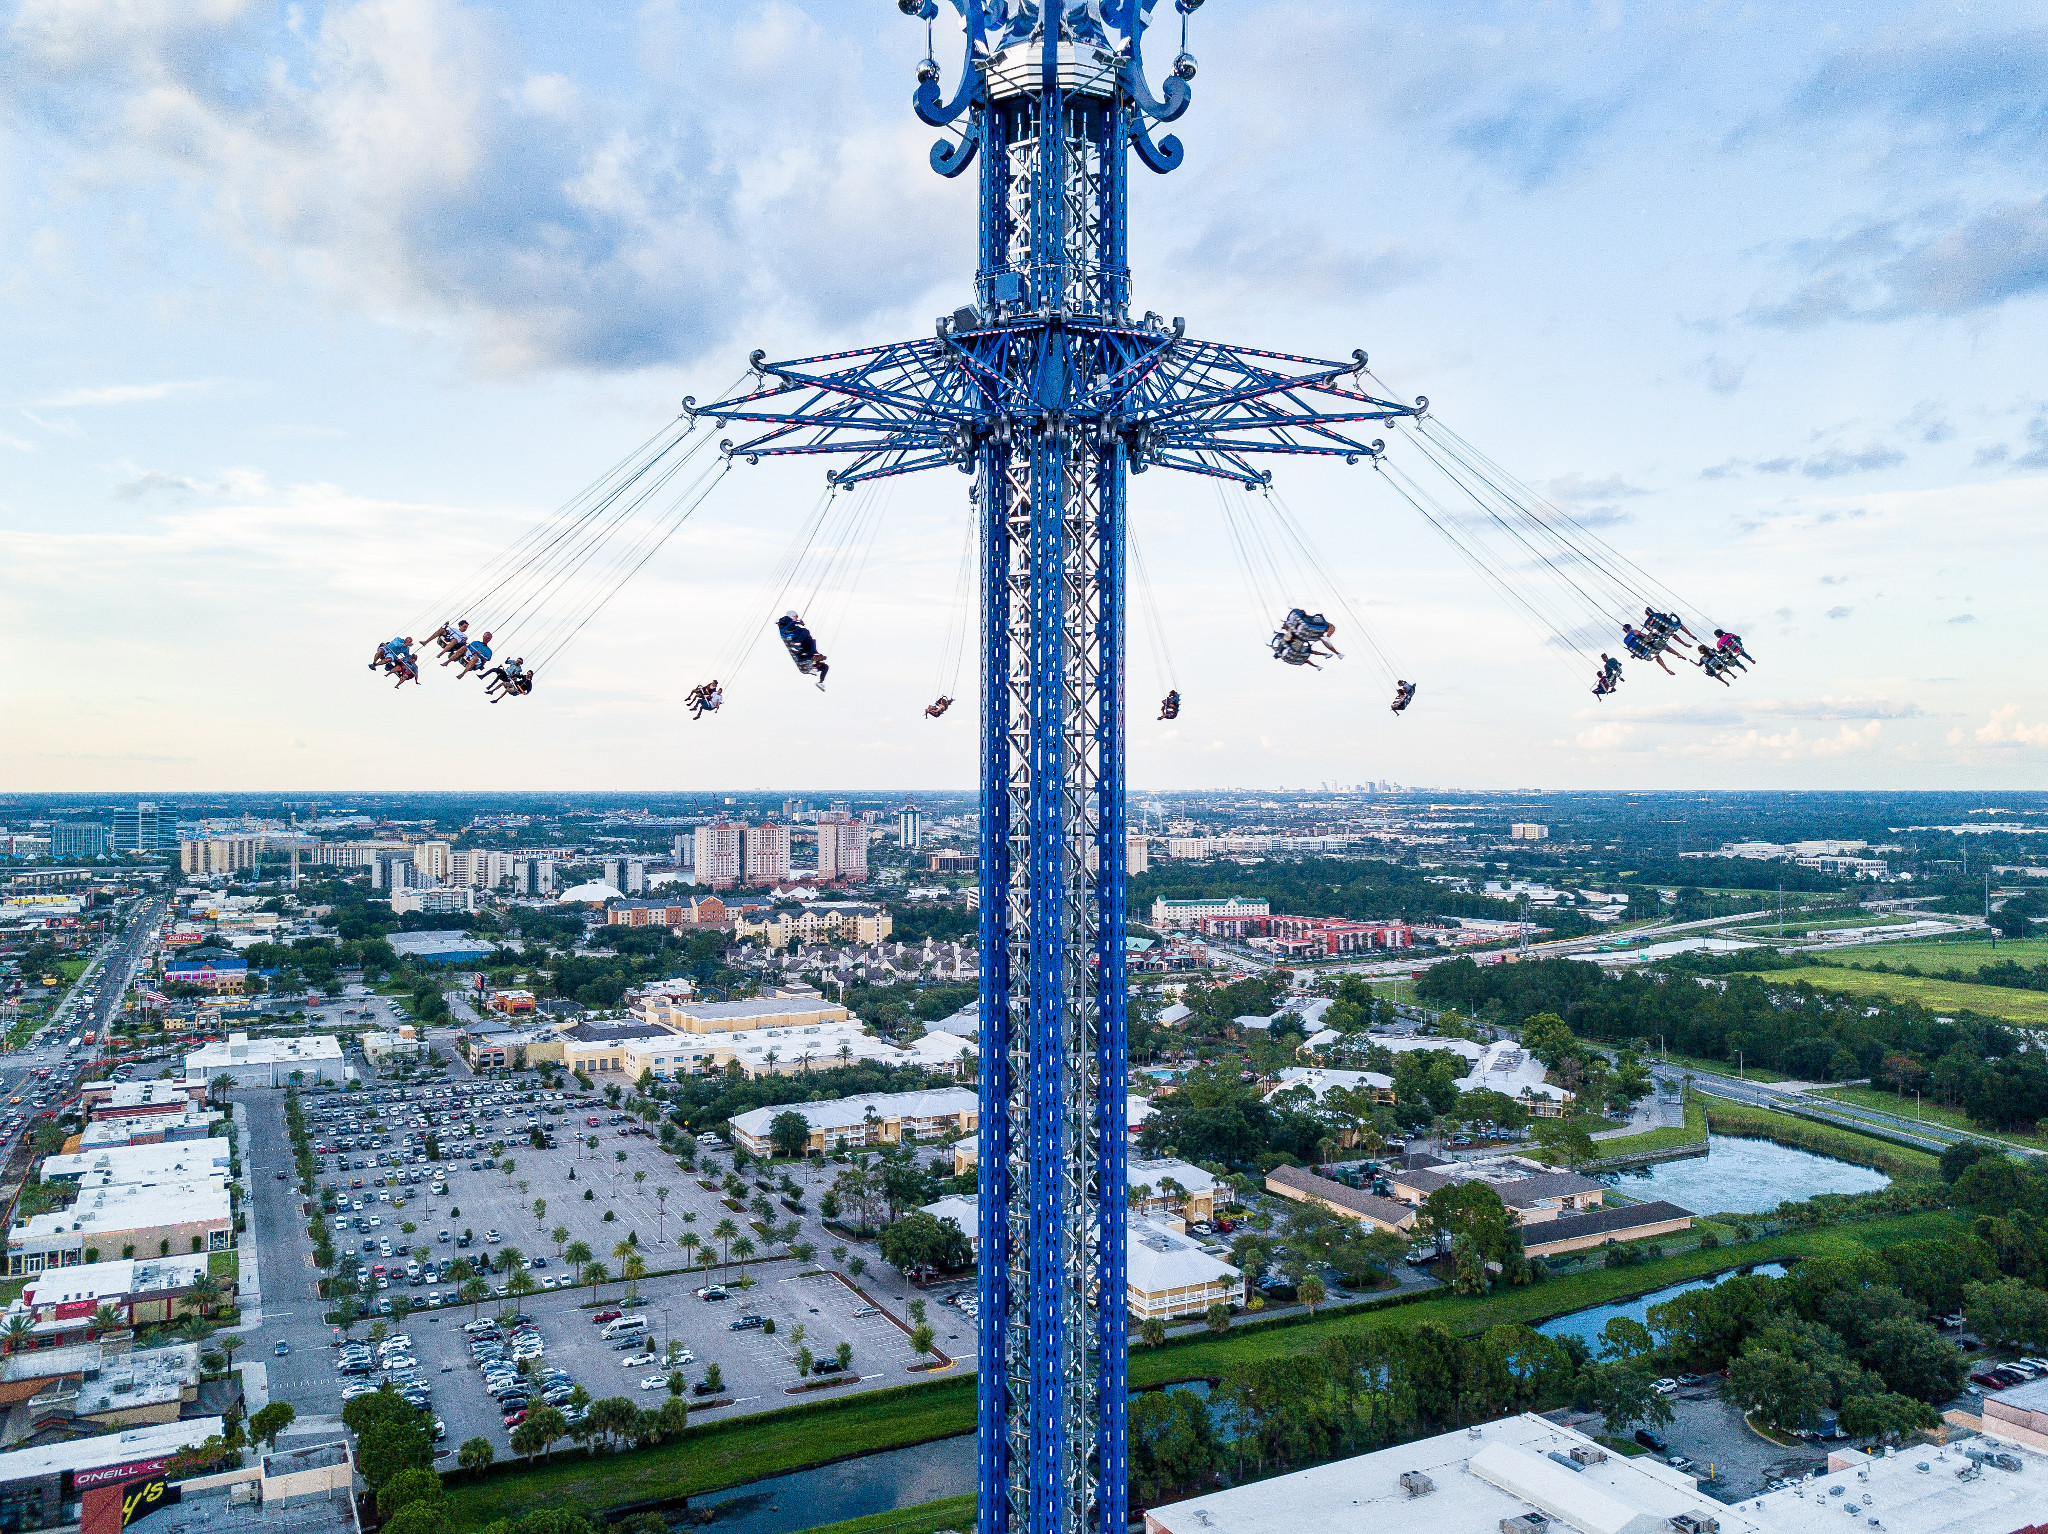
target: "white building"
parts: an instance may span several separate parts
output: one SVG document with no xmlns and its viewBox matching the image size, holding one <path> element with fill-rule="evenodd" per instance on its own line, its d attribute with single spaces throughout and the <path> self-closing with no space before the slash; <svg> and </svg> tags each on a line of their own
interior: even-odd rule
<svg viewBox="0 0 2048 1534">
<path fill-rule="evenodd" d="M 50 1156 L 42 1162 L 41 1174 L 44 1182 L 66 1182 L 85 1190 L 123 1184 L 183 1183 L 210 1180 L 224 1183 L 229 1171 L 232 1149 L 226 1137 L 150 1144 L 94 1147 L 75 1154 Z"/>
<path fill-rule="evenodd" d="M 345 1076 L 341 1046 L 336 1035 L 310 1035 L 293 1038 L 252 1039 L 245 1033 L 233 1033 L 225 1043 L 210 1043 L 186 1056 L 185 1075 L 210 1081 L 221 1074 L 232 1076 L 238 1085 L 276 1087 L 293 1083 L 342 1082 Z"/>
<path fill-rule="evenodd" d="M 390 907 L 394 914 L 421 912 L 436 914 L 470 914 L 477 909 L 474 889 L 466 886 L 409 889 L 392 889 L 390 896 Z"/>
<path fill-rule="evenodd" d="M 906 1130 L 922 1141 L 935 1140 L 950 1132 L 973 1134 L 978 1126 L 979 1095 L 971 1089 L 950 1088 L 934 1091 L 869 1095 L 760 1108 L 735 1116 L 729 1121 L 735 1140 L 752 1154 L 768 1154 L 771 1148 L 770 1129 L 774 1118 L 792 1111 L 803 1116 L 811 1128 L 809 1151 L 815 1154 L 901 1141 Z"/>
<path fill-rule="evenodd" d="M 790 874 L 790 828 L 786 824 L 771 822 L 756 826 L 751 824 L 743 829 L 743 882 L 750 886 L 775 884 L 787 880 Z"/>
<path fill-rule="evenodd" d="M 1863 1534 L 2017 1534 L 2041 1521 L 2048 1458 L 2029 1450 L 1968 1443 L 1943 1449 L 1915 1443 L 1874 1456 L 1845 1448 L 1829 1452 L 1828 1473 L 1729 1505 L 1703 1495 L 1695 1478 L 1648 1454 L 1626 1456 L 1606 1450 L 1585 1435 L 1530 1413 L 1147 1510 L 1146 1534 L 1297 1534 L 1301 1529 L 1372 1530 L 1374 1534 L 1567 1534 L 1831 1534 L 1853 1528 Z M 2008 1455 L 2012 1470 L 1971 1458 L 1988 1451 Z"/>
<path fill-rule="evenodd" d="M 39 1273 L 48 1268 L 129 1257 L 145 1257 L 228 1250 L 234 1244 L 229 1192 L 221 1180 L 174 1184 L 125 1184 L 84 1191 L 71 1207 L 16 1221 L 7 1234 L 9 1277 Z"/>
<path fill-rule="evenodd" d="M 820 881 L 837 880 L 856 883 L 865 881 L 868 876 L 868 841 L 871 827 L 843 811 L 820 814 L 816 828 L 818 847 L 818 877 Z"/>
<path fill-rule="evenodd" d="M 1214 1304 L 1239 1305 L 1246 1299 L 1244 1273 L 1203 1251 L 1199 1242 L 1161 1221 L 1131 1216 L 1127 1226 L 1127 1302 L 1131 1315 L 1139 1321 L 1203 1314 Z"/>
<path fill-rule="evenodd" d="M 1156 928 L 1168 929 L 1195 926 L 1204 918 L 1238 918 L 1265 917 L 1270 915 L 1270 904 L 1266 899 L 1244 900 L 1233 896 L 1222 899 L 1191 899 L 1183 900 L 1155 899 L 1149 924 Z"/>
<path fill-rule="evenodd" d="M 736 824 L 718 822 L 695 829 L 693 863 L 696 882 L 718 888 L 737 884 L 741 878 L 742 828 Z"/>
</svg>

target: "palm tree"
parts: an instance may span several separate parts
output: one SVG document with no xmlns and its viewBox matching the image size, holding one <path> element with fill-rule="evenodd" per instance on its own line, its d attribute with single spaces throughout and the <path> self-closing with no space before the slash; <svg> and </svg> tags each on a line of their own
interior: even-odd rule
<svg viewBox="0 0 2048 1534">
<path fill-rule="evenodd" d="M 658 1228 L 657 1235 L 657 1244 L 664 1238 L 665 1228 L 665 1202 L 671 1191 L 670 1187 L 657 1185 L 654 1191 L 657 1202 Z"/>
<path fill-rule="evenodd" d="M 679 1238 L 678 1244 L 685 1256 L 685 1266 L 694 1265 L 694 1251 L 702 1244 L 699 1238 L 692 1232 L 685 1231 Z"/>
<path fill-rule="evenodd" d="M 569 1238 L 571 1233 L 567 1227 L 562 1225 L 557 1225 L 550 1233 L 550 1238 L 557 1246 L 558 1259 L 563 1256 L 563 1245 Z"/>
<path fill-rule="evenodd" d="M 730 1217 L 721 1219 L 712 1231 L 712 1237 L 723 1243 L 725 1251 L 724 1261 L 730 1263 L 731 1246 L 733 1241 L 741 1235 L 739 1229 Z"/>
<path fill-rule="evenodd" d="M 202 1315 L 210 1317 L 224 1296 L 221 1284 L 209 1273 L 201 1274 L 188 1291 L 190 1300 L 197 1305 Z"/>
<path fill-rule="evenodd" d="M 242 1346 L 246 1339 L 233 1333 L 224 1333 L 216 1339 L 216 1345 L 223 1353 L 227 1362 L 227 1372 L 232 1374 L 233 1368 L 232 1360 L 234 1352 Z"/>
<path fill-rule="evenodd" d="M 611 1276 L 601 1261 L 588 1261 L 583 1268 L 581 1277 L 591 1283 L 593 1303 L 596 1299 L 598 1287 Z"/>
<path fill-rule="evenodd" d="M 509 1244 L 501 1247 L 492 1264 L 499 1274 L 508 1274 L 520 1268 L 523 1260 L 522 1255 L 516 1247 Z"/>
<path fill-rule="evenodd" d="M 481 1302 L 492 1295 L 491 1287 L 482 1277 L 472 1277 L 463 1283 L 459 1291 L 459 1298 L 473 1304 L 473 1320 L 477 1318 Z"/>
<path fill-rule="evenodd" d="M 754 1254 L 756 1249 L 751 1239 L 741 1235 L 729 1245 L 729 1255 L 736 1255 L 739 1262 L 741 1279 L 745 1278 L 744 1265 L 746 1260 Z"/>
<path fill-rule="evenodd" d="M 639 1279 L 645 1276 L 647 1269 L 645 1260 L 635 1252 L 624 1259 L 621 1276 L 629 1283 L 629 1299 L 638 1299 L 637 1283 Z"/>
<path fill-rule="evenodd" d="M 582 1265 L 592 1260 L 593 1252 L 589 1245 L 581 1240 L 570 1242 L 563 1252 L 562 1256 L 576 1268 L 576 1282 L 580 1285 Z"/>
<path fill-rule="evenodd" d="M 5 1352 L 11 1354 L 27 1343 L 34 1331 L 34 1323 L 26 1313 L 18 1313 L 9 1317 L 4 1326 L 0 1328 L 0 1346 L 4 1346 Z"/>
<path fill-rule="evenodd" d="M 89 1338 L 97 1339 L 104 1332 L 120 1329 L 127 1324 L 120 1311 L 112 1305 L 103 1303 L 96 1308 L 87 1324 L 87 1333 Z"/>
<path fill-rule="evenodd" d="M 223 1072 L 212 1079 L 208 1085 L 208 1100 L 224 1103 L 238 1084 L 236 1078 L 231 1074 Z"/>
</svg>

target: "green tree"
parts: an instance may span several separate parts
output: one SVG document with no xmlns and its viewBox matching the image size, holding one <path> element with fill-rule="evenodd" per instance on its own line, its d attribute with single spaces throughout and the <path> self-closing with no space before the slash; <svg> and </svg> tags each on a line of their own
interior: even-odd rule
<svg viewBox="0 0 2048 1534">
<path fill-rule="evenodd" d="M 248 1423 L 248 1433 L 252 1440 L 264 1442 L 267 1447 L 274 1449 L 277 1437 L 297 1418 L 294 1407 L 288 1401 L 272 1401 L 251 1416 Z"/>
<path fill-rule="evenodd" d="M 1156 1317 L 1148 1317 L 1139 1326 L 1139 1336 L 1146 1346 L 1153 1348 L 1161 1347 L 1167 1339 L 1167 1331 L 1163 1321 Z"/>
<path fill-rule="evenodd" d="M 1961 1388 L 1966 1368 L 1954 1347 L 1929 1324 L 1916 1320 L 1893 1318 L 1879 1321 L 1870 1328 L 1858 1360 L 1882 1379 L 1888 1392 L 1936 1405 L 1952 1399 Z"/>
<path fill-rule="evenodd" d="M 966 1267 L 972 1262 L 972 1247 L 955 1220 L 940 1218 L 920 1210 L 904 1216 L 883 1229 L 877 1243 L 883 1259 L 902 1272 L 918 1266 L 950 1271 Z"/>
<path fill-rule="evenodd" d="M 791 1159 L 801 1158 L 805 1154 L 811 1132 L 809 1123 L 804 1115 L 793 1110 L 787 1110 L 773 1117 L 769 1126 L 769 1137 L 776 1154 Z"/>
<path fill-rule="evenodd" d="M 475 1437 L 464 1442 L 458 1452 L 458 1465 L 465 1471 L 477 1471 L 488 1467 L 495 1458 L 494 1447 L 488 1439 L 483 1437 Z"/>
<path fill-rule="evenodd" d="M 440 1477 L 430 1468 L 415 1468 L 400 1471 L 390 1477 L 379 1490 L 376 1497 L 377 1513 L 387 1521 L 402 1508 L 420 1501 L 440 1501 L 444 1495 Z"/>
<path fill-rule="evenodd" d="M 1609 1320 L 1603 1328 L 1601 1352 L 1603 1357 L 1625 1362 L 1653 1351 L 1656 1345 L 1647 1327 L 1627 1317 L 1617 1316 Z"/>
<path fill-rule="evenodd" d="M 1228 1332 L 1230 1325 L 1230 1306 L 1220 1301 L 1210 1305 L 1205 1313 L 1206 1326 L 1211 1333 L 1219 1336 Z"/>
<path fill-rule="evenodd" d="M 1604 1417 L 1609 1434 L 1626 1437 L 1636 1426 L 1668 1424 L 1674 1415 L 1669 1401 L 1654 1389 L 1650 1376 L 1642 1369 L 1627 1363 L 1612 1363 L 1594 1368 L 1589 1374 L 1592 1398 Z"/>
<path fill-rule="evenodd" d="M 1940 1426 L 1939 1412 L 1924 1401 L 1903 1394 L 1866 1392 L 1844 1398 L 1839 1409 L 1838 1424 L 1843 1432 L 1854 1438 L 1896 1440 L 1911 1432 Z"/>
<path fill-rule="evenodd" d="M 2048 1294 L 2010 1277 L 1991 1283 L 1972 1283 L 1965 1289 L 1964 1312 L 1970 1328 L 1985 1342 L 1997 1348 L 2016 1348 L 2048 1342 Z"/>
<path fill-rule="evenodd" d="M 1753 1346 L 1728 1365 L 1728 1394 L 1744 1411 L 1756 1415 L 1765 1426 L 1788 1432 L 1809 1431 L 1818 1425 L 1821 1412 L 1829 1405 L 1831 1394 L 1826 1376 L 1803 1358 L 1773 1349 Z"/>
</svg>

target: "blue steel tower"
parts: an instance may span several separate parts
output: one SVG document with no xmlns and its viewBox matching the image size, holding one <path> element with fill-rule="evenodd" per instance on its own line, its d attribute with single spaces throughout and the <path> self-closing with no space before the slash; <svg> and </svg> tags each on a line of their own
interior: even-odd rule
<svg viewBox="0 0 2048 1534">
<path fill-rule="evenodd" d="M 1127 476 L 1156 466 L 1264 485 L 1257 454 L 1375 456 L 1360 428 L 1426 409 L 1362 393 L 1363 352 L 1342 363 L 1197 341 L 1151 312 L 1132 318 L 1126 182 L 1131 154 L 1161 174 L 1181 163 L 1182 145 L 1151 130 L 1187 111 L 1195 61 L 1183 52 L 1157 95 L 1147 82 L 1142 45 L 1156 0 L 950 0 L 964 25 L 965 61 L 949 93 L 932 58 L 921 65 L 913 109 L 944 135 L 930 152 L 933 169 L 950 178 L 979 166 L 979 245 L 974 297 L 919 340 L 770 364 L 755 353 L 756 389 L 695 411 L 750 430 L 722 447 L 747 462 L 808 453 L 850 458 L 828 477 L 839 486 L 949 465 L 971 476 L 980 544 L 981 692 L 978 1534 L 1123 1534 L 1126 1523 L 1125 541 Z M 905 14 L 932 22 L 935 0 L 897 0 Z"/>
</svg>

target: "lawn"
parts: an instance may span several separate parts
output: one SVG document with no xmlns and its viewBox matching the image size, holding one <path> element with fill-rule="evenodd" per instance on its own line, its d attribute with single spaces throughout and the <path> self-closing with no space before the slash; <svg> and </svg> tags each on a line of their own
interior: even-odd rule
<svg viewBox="0 0 2048 1534">
<path fill-rule="evenodd" d="M 1653 1048 L 1642 1057 L 1645 1061 L 1664 1066 L 1733 1077 L 1738 1075 L 1737 1065 L 1733 1060 L 1726 1061 L 1714 1060 L 1658 1051 Z M 1740 1079 L 1765 1082 L 1779 1082 L 1790 1079 L 1783 1075 L 1757 1066 L 1747 1066 L 1740 1071 Z M 1760 978 L 1781 980 L 1791 977 L 1791 972 L 1774 972 Z"/>
<path fill-rule="evenodd" d="M 934 1534 L 941 1529 L 972 1530 L 976 1521 L 976 1495 L 969 1493 L 860 1518 L 815 1527 L 804 1534 Z"/>
<path fill-rule="evenodd" d="M 943 1381 L 905 1386 L 838 1401 L 731 1419 L 692 1429 L 670 1446 L 594 1457 L 576 1449 L 559 1450 L 552 1462 L 448 1481 L 454 1526 L 466 1530 L 546 1504 L 592 1511 L 626 1504 L 704 1494 L 767 1476 L 970 1431 L 974 1423 L 975 1377 L 961 1374 Z M 1532 1323 L 1588 1306 L 1642 1293 L 1753 1262 L 1845 1254 L 1961 1228 L 1961 1217 L 1939 1211 L 1822 1230 L 1794 1232 L 1710 1251 L 1694 1251 L 1617 1270 L 1595 1269 L 1481 1297 L 1438 1296 L 1381 1311 L 1373 1307 L 1237 1328 L 1222 1337 L 1202 1335 L 1131 1354 L 1130 1383 L 1140 1387 L 1220 1374 L 1240 1360 L 1288 1356 L 1315 1345 L 1323 1337 L 1374 1327 L 1436 1323 L 1462 1333 L 1506 1322 Z M 922 1534 L 943 1524 L 907 1521 L 899 1534 Z M 883 1515 L 870 1526 L 879 1531 L 894 1515 Z"/>
<path fill-rule="evenodd" d="M 59 960 L 54 966 L 67 986 L 76 982 L 88 966 L 88 958 Z"/>
<path fill-rule="evenodd" d="M 1887 997 L 1897 1002 L 1915 1002 L 1935 1012 L 1951 1014 L 1966 1011 L 2023 1024 L 2048 1025 L 2048 993 L 1874 972 L 1864 968 L 1828 966 L 1806 967 L 1793 972 L 1780 972 L 1761 977 L 1780 983 L 1790 980 L 1806 981 L 1816 988 L 1865 997 Z"/>
<path fill-rule="evenodd" d="M 1860 1087 L 1831 1088 L 1817 1096 L 1833 1097 L 1848 1104 L 1899 1114 L 1909 1119 L 1917 1117 L 1928 1124 L 1980 1134 L 2031 1149 L 2048 1151 L 2048 1134 L 1995 1133 L 1979 1128 L 1963 1112 L 1923 1102 L 1917 1106 L 1910 1096 L 1902 1098 L 1894 1092 Z"/>
<path fill-rule="evenodd" d="M 2011 961 L 2028 967 L 2048 963 L 2048 937 L 2019 940 L 1927 942 L 1923 943 L 1885 943 L 1843 950 L 1829 955 L 1828 963 L 1867 967 L 1880 963 L 1896 966 L 1907 965 L 1929 972 L 1957 969 L 1970 974 L 1986 965 Z"/>
</svg>

